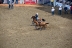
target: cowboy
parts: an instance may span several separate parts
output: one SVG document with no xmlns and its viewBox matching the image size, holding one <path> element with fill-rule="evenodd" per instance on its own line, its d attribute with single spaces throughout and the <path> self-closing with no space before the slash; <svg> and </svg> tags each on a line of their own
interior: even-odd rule
<svg viewBox="0 0 72 48">
<path fill-rule="evenodd" d="M 65 5 L 64 10 L 66 15 L 67 13 L 68 15 L 68 5 L 69 4 Z"/>
<path fill-rule="evenodd" d="M 51 2 L 51 6 L 54 6 L 54 0 L 50 0 Z"/>
<path fill-rule="evenodd" d="M 9 0 L 9 8 L 12 9 L 13 8 L 13 4 L 14 4 L 12 0 Z"/>
<path fill-rule="evenodd" d="M 70 12 L 72 15 L 72 4 L 70 8 Z"/>
<path fill-rule="evenodd" d="M 54 15 L 54 12 L 55 10 L 53 6 L 51 10 L 52 15 Z"/>
<path fill-rule="evenodd" d="M 35 14 L 36 20 L 36 22 L 39 18 L 38 17 L 38 13 Z"/>
<path fill-rule="evenodd" d="M 38 13 L 36 13 L 35 18 L 36 16 L 36 21 L 38 21 L 38 23 L 41 23 L 41 19 L 38 17 Z"/>
<path fill-rule="evenodd" d="M 59 8 L 59 15 L 61 15 L 62 9 L 61 5 Z"/>
</svg>

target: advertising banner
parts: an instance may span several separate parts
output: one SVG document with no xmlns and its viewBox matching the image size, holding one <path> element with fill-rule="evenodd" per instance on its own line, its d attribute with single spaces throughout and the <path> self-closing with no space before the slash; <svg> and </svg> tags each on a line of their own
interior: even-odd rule
<svg viewBox="0 0 72 48">
<path fill-rule="evenodd" d="M 36 0 L 25 0 L 25 4 L 36 4 Z"/>
</svg>

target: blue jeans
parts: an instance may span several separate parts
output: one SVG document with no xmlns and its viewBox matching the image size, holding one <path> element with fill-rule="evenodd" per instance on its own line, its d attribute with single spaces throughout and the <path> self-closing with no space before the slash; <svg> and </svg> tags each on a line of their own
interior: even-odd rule
<svg viewBox="0 0 72 48">
<path fill-rule="evenodd" d="M 18 0 L 16 0 L 16 4 L 18 4 Z"/>
<path fill-rule="evenodd" d="M 72 10 L 70 12 L 72 15 Z"/>
<path fill-rule="evenodd" d="M 9 8 L 12 9 L 13 9 L 13 5 L 10 5 L 9 3 Z"/>
<path fill-rule="evenodd" d="M 54 15 L 54 11 L 52 11 L 52 15 Z"/>
<path fill-rule="evenodd" d="M 59 10 L 59 15 L 61 15 L 61 10 Z"/>
<path fill-rule="evenodd" d="M 9 1 L 6 2 L 9 4 L 9 8 L 11 8 L 11 5 L 9 3 L 11 2 Z"/>
<path fill-rule="evenodd" d="M 68 10 L 65 10 L 65 14 L 68 14 Z"/>
</svg>

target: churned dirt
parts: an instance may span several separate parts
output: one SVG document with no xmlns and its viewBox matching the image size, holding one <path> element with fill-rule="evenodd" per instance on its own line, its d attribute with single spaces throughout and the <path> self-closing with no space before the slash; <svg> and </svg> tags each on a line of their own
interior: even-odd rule
<svg viewBox="0 0 72 48">
<path fill-rule="evenodd" d="M 3 7 L 4 6 L 0 6 L 0 48 L 72 48 L 72 16 L 69 12 L 69 14 L 64 14 L 64 12 L 62 12 L 62 15 L 58 15 L 58 11 L 56 7 L 55 15 L 53 16 L 52 17 L 50 10 L 51 12 L 51 7 L 49 6 L 35 7 L 25 7 L 27 6 L 21 7 L 13 7 L 15 8 L 10 10 L 10 8 L 9 10 L 7 6 Z M 39 17 L 42 18 L 43 18 L 47 21 L 46 22 L 50 23 L 45 30 L 37 30 L 36 31 L 35 26 L 30 26 L 32 25 L 32 21 L 31 16 L 34 15 L 36 14 L 34 13 L 39 13 Z"/>
</svg>

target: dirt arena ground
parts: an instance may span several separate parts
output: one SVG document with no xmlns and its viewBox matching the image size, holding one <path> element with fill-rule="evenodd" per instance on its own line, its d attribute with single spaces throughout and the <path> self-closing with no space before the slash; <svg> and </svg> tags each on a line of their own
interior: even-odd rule
<svg viewBox="0 0 72 48">
<path fill-rule="evenodd" d="M 49 6 L 35 7 L 24 7 L 26 6 L 22 7 L 14 7 L 14 9 L 10 10 L 9 11 L 8 7 L 1 7 L 0 5 L 0 48 L 72 48 L 72 15 L 70 14 L 67 15 L 66 13 L 65 15 L 63 11 L 61 16 L 58 15 L 58 11 L 56 9 L 55 16 L 52 16 L 50 11 L 51 9 L 51 7 Z M 38 12 L 39 13 L 39 17 L 42 18 L 46 19 L 47 20 L 45 21 L 50 23 L 46 29 L 41 31 L 39 30 L 35 30 L 35 27 L 30 25 L 33 23 L 31 23 L 32 21 L 31 16 L 34 15 L 36 15 L 34 14 Z"/>
</svg>

